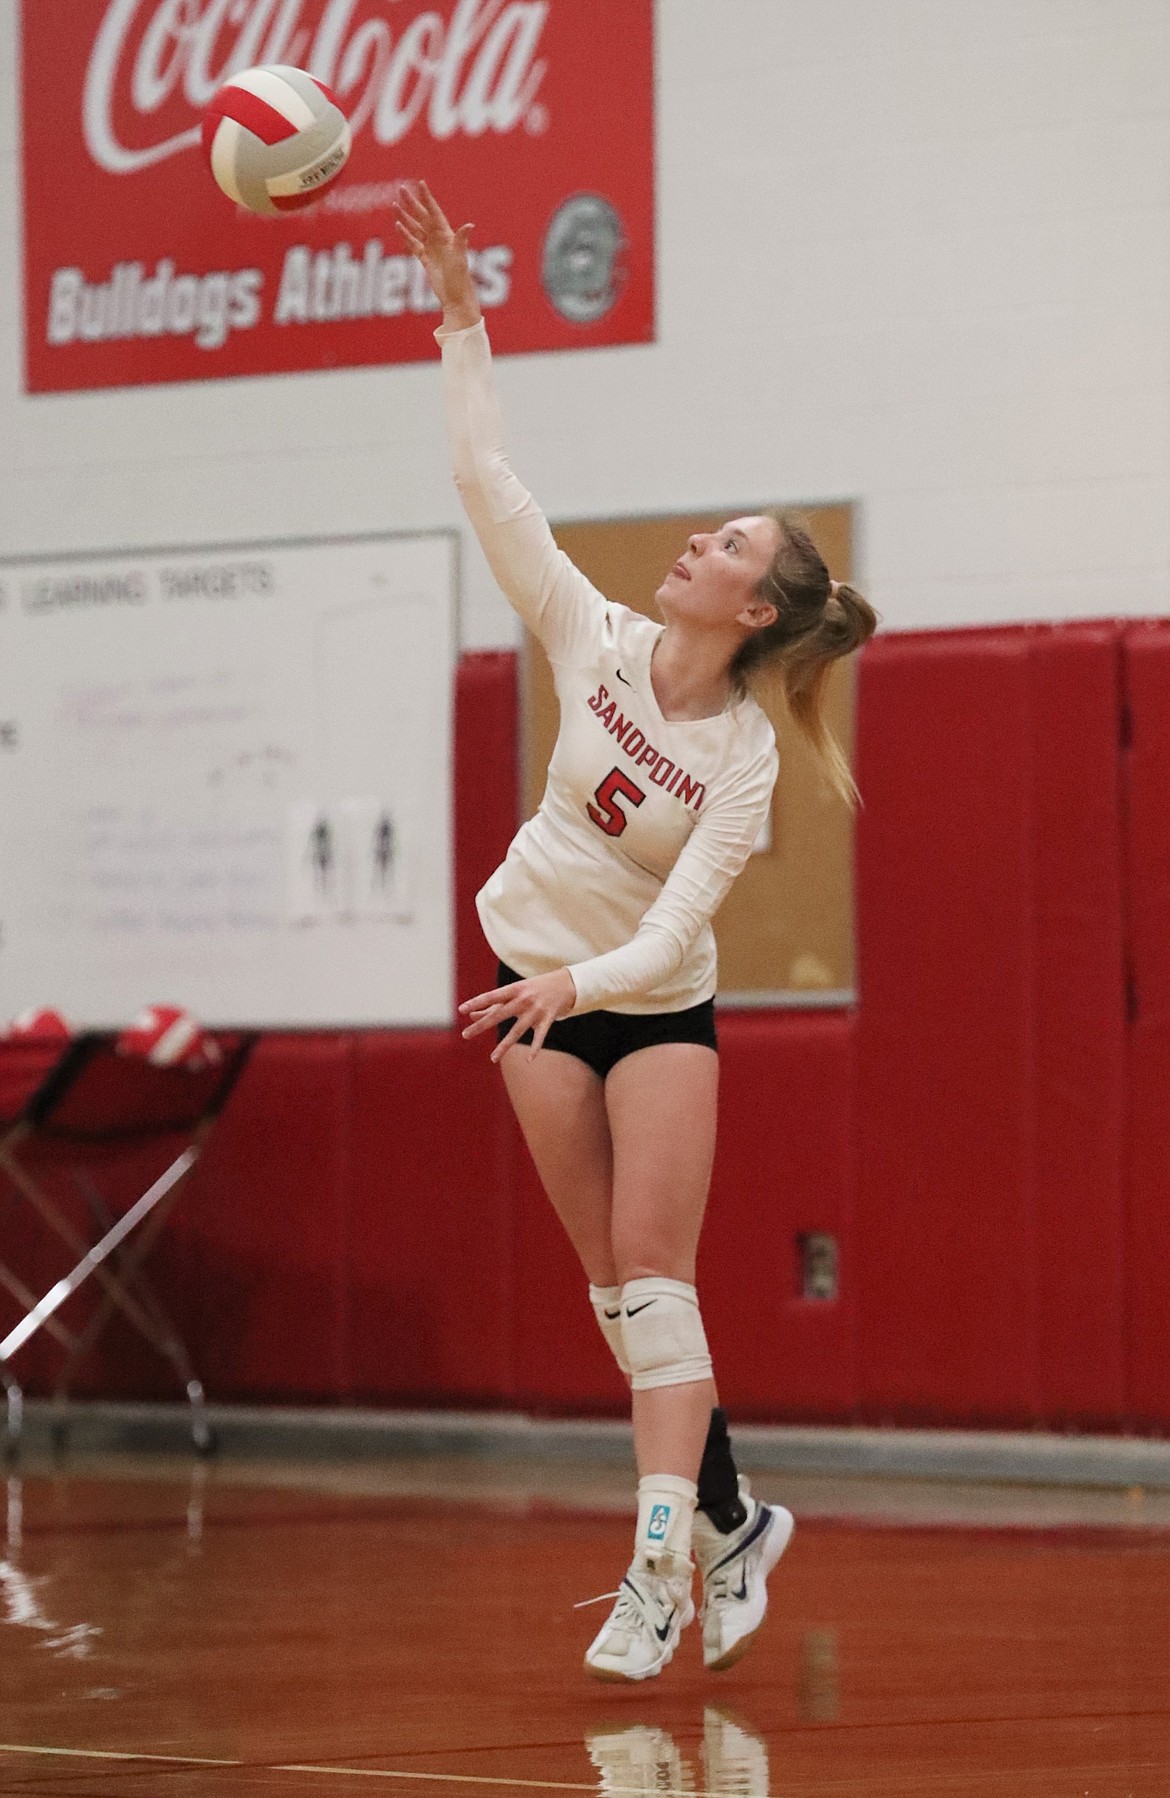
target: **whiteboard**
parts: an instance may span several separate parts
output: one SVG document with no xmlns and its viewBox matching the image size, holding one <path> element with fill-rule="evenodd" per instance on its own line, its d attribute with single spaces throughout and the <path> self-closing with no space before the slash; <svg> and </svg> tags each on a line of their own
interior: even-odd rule
<svg viewBox="0 0 1170 1798">
<path fill-rule="evenodd" d="M 183 1004 L 209 1025 L 280 1027 L 449 1023 L 453 1011 L 451 794 L 456 538 L 443 533 L 219 546 L 0 562 L 0 1022 L 31 1006 L 54 1006 L 75 1026 L 116 1028 L 147 1003 Z"/>
</svg>

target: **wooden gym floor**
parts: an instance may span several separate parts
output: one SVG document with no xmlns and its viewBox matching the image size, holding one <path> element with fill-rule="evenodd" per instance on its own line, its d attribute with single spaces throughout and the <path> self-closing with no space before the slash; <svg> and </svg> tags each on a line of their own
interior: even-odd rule
<svg viewBox="0 0 1170 1798">
<path fill-rule="evenodd" d="M 1165 1798 L 1170 1791 L 1170 1501 L 1165 1498 L 760 1478 L 761 1495 L 787 1498 L 799 1517 L 795 1543 L 773 1577 L 770 1617 L 750 1656 L 725 1675 L 705 1675 L 696 1628 L 659 1680 L 624 1689 L 584 1678 L 579 1658 L 607 1607 L 573 1610 L 576 1602 L 613 1589 L 627 1561 L 630 1481 L 607 1471 L 551 1470 L 544 1479 L 501 1467 L 277 1468 L 112 1461 L 25 1468 L 10 1480 L 0 1579 L 0 1792 L 40 1798 L 329 1798 L 391 1790 L 406 1798 L 501 1798 L 504 1793 L 735 1793 L 747 1798 L 912 1798 L 943 1793 L 998 1798 Z"/>
</svg>

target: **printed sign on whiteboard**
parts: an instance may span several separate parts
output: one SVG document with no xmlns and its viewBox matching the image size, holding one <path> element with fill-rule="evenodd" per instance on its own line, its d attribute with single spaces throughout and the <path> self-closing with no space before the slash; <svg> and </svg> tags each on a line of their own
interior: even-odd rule
<svg viewBox="0 0 1170 1798">
<path fill-rule="evenodd" d="M 409 856 L 410 833 L 404 826 L 404 813 L 389 800 L 348 797 L 330 805 L 304 799 L 290 807 L 287 817 L 286 868 L 289 919 L 303 925 L 327 919 L 380 919 L 407 923 L 413 918 Z"/>
<path fill-rule="evenodd" d="M 293 923 L 312 923 L 341 914 L 340 876 L 338 868 L 338 819 L 328 808 L 313 801 L 302 801 L 289 808 L 286 841 L 288 896 L 288 916 Z"/>
<path fill-rule="evenodd" d="M 405 808 L 387 799 L 351 798 L 341 804 L 347 899 L 354 916 L 368 918 L 388 918 L 404 924 L 413 917 L 411 867 L 414 834 Z"/>
</svg>

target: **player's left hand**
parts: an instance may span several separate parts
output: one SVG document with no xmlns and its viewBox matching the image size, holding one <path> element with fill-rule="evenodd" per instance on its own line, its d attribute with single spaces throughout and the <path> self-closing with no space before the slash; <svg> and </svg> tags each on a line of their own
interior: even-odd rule
<svg viewBox="0 0 1170 1798">
<path fill-rule="evenodd" d="M 458 1008 L 460 1014 L 472 1020 L 462 1032 L 463 1038 L 470 1038 L 510 1018 L 515 1020 L 508 1033 L 493 1050 L 491 1060 L 498 1063 L 509 1048 L 530 1029 L 534 1033 L 529 1055 L 539 1052 L 552 1022 L 569 1015 L 576 1002 L 576 989 L 569 969 L 561 968 L 540 976 L 515 982 L 464 1001 Z"/>
</svg>

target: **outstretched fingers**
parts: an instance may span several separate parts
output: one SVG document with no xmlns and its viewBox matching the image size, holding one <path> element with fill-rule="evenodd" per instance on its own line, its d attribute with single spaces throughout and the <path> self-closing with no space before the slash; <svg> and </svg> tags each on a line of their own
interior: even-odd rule
<svg viewBox="0 0 1170 1798">
<path fill-rule="evenodd" d="M 429 216 L 408 184 L 404 182 L 400 184 L 399 192 L 393 203 L 396 227 L 416 255 L 421 255 L 426 245 L 426 240 L 431 221 Z"/>
<path fill-rule="evenodd" d="M 496 1046 L 493 1050 L 490 1057 L 491 1062 L 498 1063 L 510 1048 L 515 1045 L 530 1027 L 523 1018 L 517 1018 L 508 1033 Z M 535 1053 L 536 1044 L 534 1040 L 531 1053 Z"/>
<path fill-rule="evenodd" d="M 414 219 L 419 228 L 425 228 L 431 216 L 415 185 L 403 180 L 399 185 L 399 196 L 395 203 L 400 209 L 408 212 Z"/>
<path fill-rule="evenodd" d="M 446 246 L 455 246 L 466 256 L 468 236 L 475 227 L 469 223 L 454 231 L 424 182 L 420 180 L 417 184 L 402 182 L 393 205 L 396 228 L 413 253 L 422 260 L 428 255 L 436 259 L 441 256 Z"/>
<path fill-rule="evenodd" d="M 462 1034 L 465 1039 L 469 1039 L 487 1030 L 506 1016 L 512 1016 L 513 1012 L 500 1006 L 494 1006 L 482 1013 L 474 1014 L 471 1022 L 463 1028 Z"/>
<path fill-rule="evenodd" d="M 495 1006 L 511 1000 L 519 995 L 522 982 L 514 982 L 499 988 L 490 990 L 461 1002 L 458 1006 L 459 1013 L 476 1016 Z"/>
<path fill-rule="evenodd" d="M 424 243 L 402 219 L 398 218 L 394 222 L 396 229 L 406 243 L 411 252 L 417 257 L 421 259 L 424 248 Z"/>
<path fill-rule="evenodd" d="M 396 228 L 416 255 L 421 254 L 424 244 L 423 228 L 418 215 L 413 209 L 408 209 L 401 198 L 396 198 L 393 202 L 393 210 L 396 216 L 394 221 Z"/>
<path fill-rule="evenodd" d="M 420 178 L 418 185 L 418 197 L 422 207 L 436 226 L 443 230 L 450 231 L 451 227 L 445 215 L 430 191 L 425 181 Z"/>
<path fill-rule="evenodd" d="M 463 1038 L 468 1039 L 508 1022 L 509 1030 L 493 1050 L 490 1059 L 495 1063 L 530 1030 L 534 1033 L 529 1054 L 535 1054 L 543 1043 L 553 1020 L 553 1013 L 537 994 L 527 989 L 527 983 L 519 982 L 485 992 L 461 1003 L 457 1010 L 469 1021 L 462 1031 Z"/>
<path fill-rule="evenodd" d="M 469 1039 L 484 1032 L 503 1020 L 516 1015 L 516 1005 L 511 999 L 516 990 L 515 984 L 481 994 L 461 1003 L 458 1008 L 461 1015 L 469 1020 L 462 1032 L 464 1038 Z"/>
</svg>

